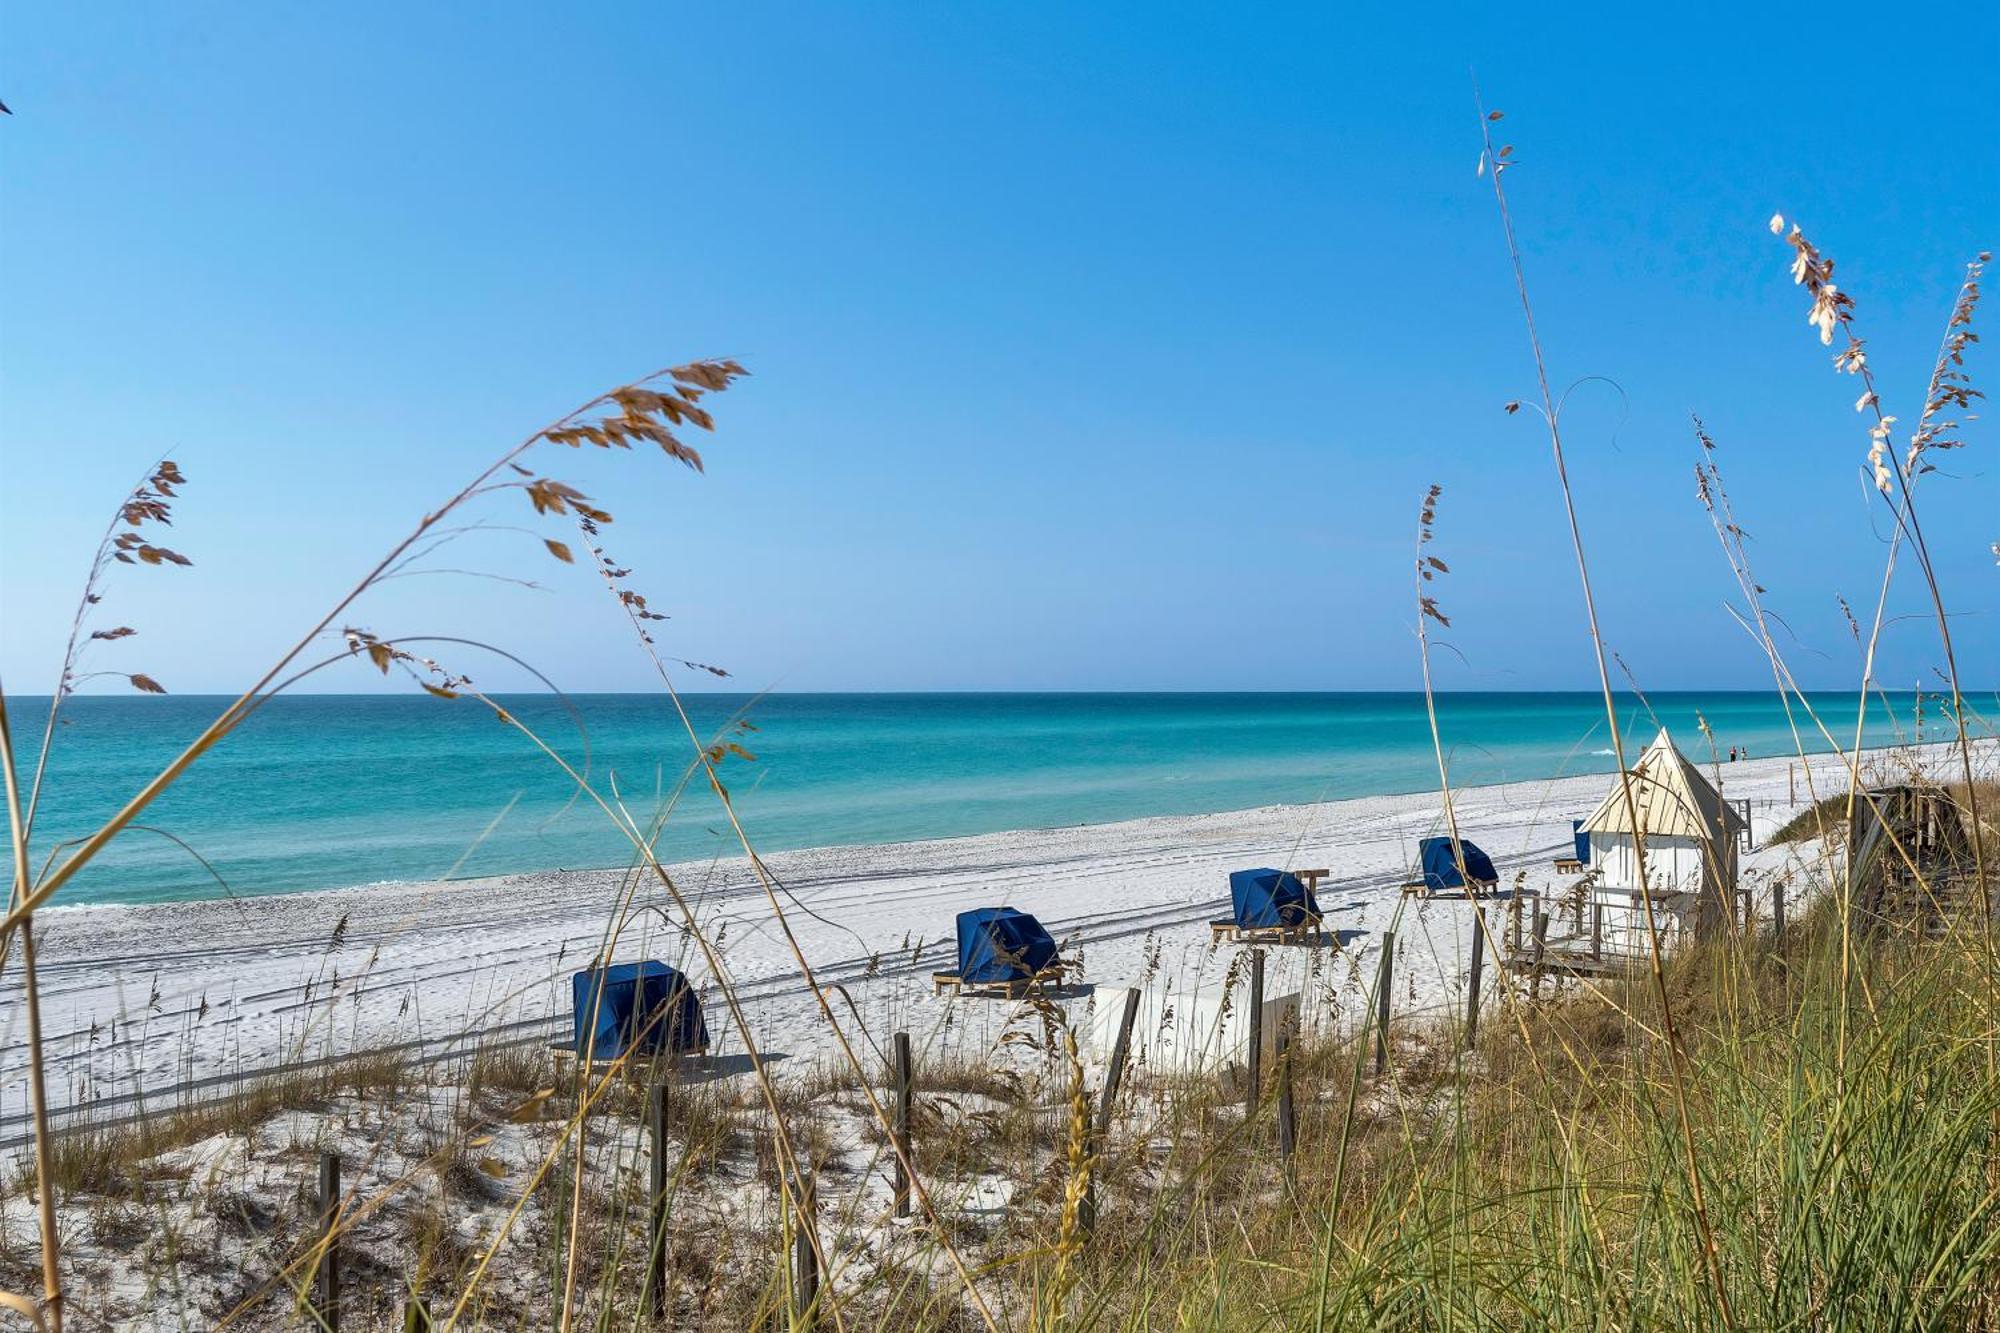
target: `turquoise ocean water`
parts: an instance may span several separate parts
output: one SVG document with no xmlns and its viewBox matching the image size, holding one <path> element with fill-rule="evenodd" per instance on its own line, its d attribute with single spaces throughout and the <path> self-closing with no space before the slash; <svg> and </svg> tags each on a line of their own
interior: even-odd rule
<svg viewBox="0 0 2000 1333">
<path fill-rule="evenodd" d="M 1200 694 L 690 695 L 690 706 L 705 734 L 741 712 L 759 728 L 739 738 L 756 761 L 730 760 L 725 774 L 759 850 L 891 841 L 1417 791 L 1436 783 L 1420 694 Z M 150 808 L 142 822 L 189 843 L 239 895 L 398 880 L 627 864 L 630 849 L 547 758 L 475 702 L 399 696 L 298 696 L 274 700 Z M 110 814 L 223 707 L 221 698 L 75 697 L 56 739 L 36 842 L 38 858 Z M 1473 784 L 1611 770 L 1600 701 L 1592 694 L 1460 693 L 1439 701 L 1456 783 Z M 504 702 L 601 786 L 612 777 L 642 819 L 686 771 L 690 747 L 666 700 L 652 695 L 571 696 L 579 721 L 554 697 L 513 697 Z M 187 852 L 157 833 L 129 830 L 61 895 L 67 904 L 215 896 L 224 890 Z M 1745 745 L 1753 757 L 1791 752 L 1791 739 L 1774 695 L 1718 692 L 1651 695 L 1649 705 L 1691 755 L 1706 760 L 1697 712 L 1722 746 Z M 670 814 L 662 846 L 669 860 L 735 851 L 712 795 L 692 789 Z M 1912 736 L 1915 708 L 1904 695 L 1870 732 L 1877 744 Z M 1851 731 L 1855 698 L 1827 695 L 1814 704 Z M 17 745 L 47 700 L 12 699 Z M 1646 708 L 1627 698 L 1628 735 L 1642 743 L 1654 728 Z"/>
</svg>

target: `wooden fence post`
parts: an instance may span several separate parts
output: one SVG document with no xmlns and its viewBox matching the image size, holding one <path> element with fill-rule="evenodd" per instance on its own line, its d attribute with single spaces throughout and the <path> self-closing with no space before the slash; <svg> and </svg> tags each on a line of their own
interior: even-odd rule
<svg viewBox="0 0 2000 1333">
<path fill-rule="evenodd" d="M 1096 1129 L 1097 1135 L 1101 1137 L 1108 1133 L 1113 1108 L 1129 1053 L 1130 1037 L 1135 1023 L 1140 997 L 1139 988 L 1133 987 L 1127 994 L 1104 1086 L 1101 1093 Z"/>
<path fill-rule="evenodd" d="M 663 1076 L 649 1088 L 648 1124 L 651 1147 L 649 1215 L 649 1254 L 643 1308 L 647 1315 L 657 1319 L 665 1316 L 668 1308 L 669 1194 L 668 1147 L 669 1087 Z"/>
<path fill-rule="evenodd" d="M 1786 919 L 1785 886 L 1781 878 L 1773 883 L 1773 909 L 1774 943 L 1781 951 L 1785 941 Z"/>
<path fill-rule="evenodd" d="M 1277 1104 L 1279 1153 L 1289 1172 L 1296 1145 L 1296 1126 L 1293 1087 L 1292 1057 L 1293 1037 L 1290 1023 L 1283 1023 L 1278 1036 L 1277 1047 Z"/>
<path fill-rule="evenodd" d="M 1592 960 L 1601 960 L 1603 956 L 1603 902 L 1593 899 L 1592 910 L 1591 952 Z"/>
<path fill-rule="evenodd" d="M 813 1242 L 816 1186 L 810 1171 L 802 1171 L 794 1218 L 795 1226 L 793 1245 L 793 1326 L 810 1328 L 817 1324 L 817 1302 L 820 1280 L 818 1257 Z"/>
<path fill-rule="evenodd" d="M 1533 957 L 1530 992 L 1532 1001 L 1538 1001 L 1546 950 L 1546 942 L 1549 919 L 1547 910 L 1538 905 L 1534 914 L 1533 931 Z"/>
<path fill-rule="evenodd" d="M 1382 951 L 1378 966 L 1377 993 L 1377 1035 L 1375 1057 L 1375 1074 L 1379 1076 L 1385 1071 L 1390 1017 L 1391 993 L 1393 981 L 1393 960 L 1395 937 L 1393 931 L 1384 931 L 1382 935 Z"/>
<path fill-rule="evenodd" d="M 323 1246 L 317 1269 L 313 1310 L 319 1327 L 329 1333 L 337 1333 L 340 1325 L 340 1272 L 339 1215 L 341 1198 L 340 1157 L 333 1151 L 322 1151 L 319 1158 L 318 1198 Z"/>
<path fill-rule="evenodd" d="M 1475 1045 L 1481 994 L 1481 987 L 1486 935 L 1483 909 L 1475 902 L 1473 939 L 1467 995 L 1465 1047 L 1469 1050 Z"/>
<path fill-rule="evenodd" d="M 1508 909 L 1509 918 L 1508 925 L 1510 937 L 1510 956 L 1518 958 L 1522 950 L 1522 922 L 1523 908 L 1526 896 L 1518 891 L 1510 899 Z"/>
<path fill-rule="evenodd" d="M 1252 949 L 1251 957 L 1250 990 L 1248 1016 L 1249 1036 L 1247 1058 L 1246 1122 L 1256 1116 L 1261 1091 L 1264 982 L 1264 950 Z"/>
<path fill-rule="evenodd" d="M 907 1031 L 895 1032 L 893 1041 L 895 1089 L 894 1134 L 895 1153 L 894 1196 L 896 1217 L 909 1217 L 911 1204 L 911 1181 L 907 1164 L 912 1150 L 913 1068 L 911 1040 Z"/>
<path fill-rule="evenodd" d="M 1134 986 L 1127 992 L 1092 1134 L 1091 1149 L 1093 1155 L 1099 1155 L 1108 1139 L 1110 1123 L 1129 1050 L 1130 1039 L 1139 1006 L 1140 990 Z M 1079 1225 L 1087 1233 L 1094 1225 L 1096 1212 L 1095 1199 L 1098 1171 L 1094 1164 L 1079 1211 Z"/>
</svg>

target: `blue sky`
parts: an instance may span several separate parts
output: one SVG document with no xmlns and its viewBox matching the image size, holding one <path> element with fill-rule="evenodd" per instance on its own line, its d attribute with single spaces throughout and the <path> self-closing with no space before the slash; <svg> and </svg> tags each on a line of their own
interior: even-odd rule
<svg viewBox="0 0 2000 1333">
<path fill-rule="evenodd" d="M 1859 669 L 1835 597 L 1871 604 L 1883 548 L 1856 470 L 1867 442 L 1764 221 L 1783 209 L 1838 259 L 1893 410 L 1912 420 L 1964 260 L 2000 239 L 1999 66 L 1939 34 L 1978 28 L 1970 7 L 1903 23 L 1879 9 L 1578 9 L 1529 17 L 1479 9 L 1082 7 L 1016 6 L 51 6 L 10 9 L 0 69 L 0 378 L 0 677 L 12 691 L 46 690 L 85 563 L 112 504 L 158 452 L 190 475 L 173 538 L 196 568 L 120 578 L 102 614 L 141 633 L 96 655 L 190 693 L 241 686 L 428 506 L 495 452 L 593 392 L 678 359 L 737 356 L 755 376 L 719 401 L 706 478 L 645 456 L 545 459 L 617 514 L 610 547 L 661 610 L 671 650 L 732 667 L 741 686 L 778 689 L 1409 688 L 1417 682 L 1408 569 L 1418 499 L 1440 481 L 1454 688 L 1569 688 L 1595 683 L 1544 434 L 1501 404 L 1532 394 L 1533 372 L 1478 148 L 1472 69 L 1523 163 L 1508 179 L 1556 381 L 1606 375 L 1623 390 L 1580 389 L 1566 424 L 1609 639 L 1647 687 L 1763 686 L 1769 673 L 1721 609 L 1733 589 L 1691 485 L 1690 410 L 1707 418 L 1803 680 L 1850 687 Z M 554 564 L 524 532 L 466 540 L 448 563 L 537 580 L 545 590 L 445 575 L 391 584 L 352 617 L 378 632 L 463 634 L 504 643 L 572 690 L 647 688 L 650 674 L 588 574 Z M 1969 674 L 1990 685 L 1999 656 L 1993 429 L 1982 422 L 1927 490 L 1924 517 Z M 1926 678 L 1936 641 L 1907 573 L 1880 675 L 1895 686 Z M 484 684 L 515 684 L 509 670 L 463 661 Z M 357 669 L 320 687 L 373 688 Z M 527 521 L 513 495 L 490 518 Z"/>
</svg>

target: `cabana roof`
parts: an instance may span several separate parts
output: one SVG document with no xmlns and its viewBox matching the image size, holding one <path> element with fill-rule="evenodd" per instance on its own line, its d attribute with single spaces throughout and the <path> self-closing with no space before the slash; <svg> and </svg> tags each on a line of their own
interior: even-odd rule
<svg viewBox="0 0 2000 1333">
<path fill-rule="evenodd" d="M 1642 834 L 1680 837 L 1722 845 L 1739 836 L 1745 825 L 1740 814 L 1675 746 L 1665 728 L 1632 767 L 1632 796 Z M 1622 782 L 1614 781 L 1606 796 L 1581 825 L 1581 831 L 1593 834 L 1623 834 L 1631 832 Z"/>
</svg>

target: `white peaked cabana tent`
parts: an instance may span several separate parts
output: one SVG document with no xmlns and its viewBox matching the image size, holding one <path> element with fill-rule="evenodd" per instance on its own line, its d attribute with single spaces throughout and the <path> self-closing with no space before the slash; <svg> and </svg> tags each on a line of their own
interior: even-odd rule
<svg viewBox="0 0 2000 1333">
<path fill-rule="evenodd" d="M 1601 910 L 1605 951 L 1643 952 L 1646 947 L 1643 893 L 1652 897 L 1654 920 L 1665 938 L 1690 928 L 1701 934 L 1720 926 L 1727 918 L 1737 879 L 1739 841 L 1745 826 L 1741 815 L 1679 750 L 1664 727 L 1630 770 L 1630 804 L 1623 783 L 1614 778 L 1605 797 L 1580 826 L 1590 837 L 1591 861 L 1596 873 L 1589 886 L 1593 910 Z"/>
</svg>

